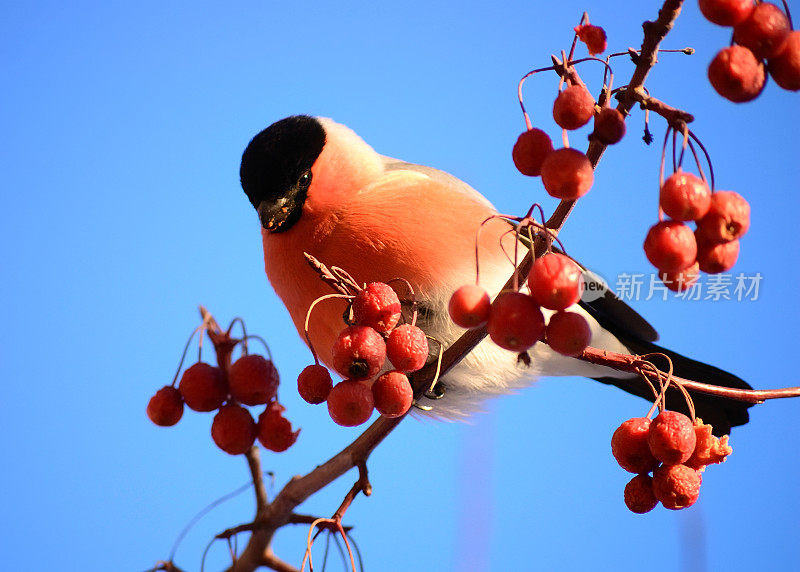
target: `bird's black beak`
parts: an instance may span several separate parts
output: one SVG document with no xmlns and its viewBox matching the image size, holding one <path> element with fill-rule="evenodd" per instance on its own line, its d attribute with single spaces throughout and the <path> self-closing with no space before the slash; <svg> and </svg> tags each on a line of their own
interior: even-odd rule
<svg viewBox="0 0 800 572">
<path fill-rule="evenodd" d="M 265 200 L 261 201 L 256 208 L 262 227 L 271 233 L 279 233 L 287 230 L 299 220 L 306 197 L 307 190 L 294 185 L 285 196 L 280 197 L 273 201 Z"/>
</svg>

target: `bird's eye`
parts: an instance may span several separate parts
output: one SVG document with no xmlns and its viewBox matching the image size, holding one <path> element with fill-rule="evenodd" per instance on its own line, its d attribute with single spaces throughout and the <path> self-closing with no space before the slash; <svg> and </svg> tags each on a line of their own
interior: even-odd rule
<svg viewBox="0 0 800 572">
<path fill-rule="evenodd" d="M 310 170 L 303 173 L 300 177 L 298 181 L 298 186 L 303 189 L 307 189 L 311 183 L 312 175 Z"/>
</svg>

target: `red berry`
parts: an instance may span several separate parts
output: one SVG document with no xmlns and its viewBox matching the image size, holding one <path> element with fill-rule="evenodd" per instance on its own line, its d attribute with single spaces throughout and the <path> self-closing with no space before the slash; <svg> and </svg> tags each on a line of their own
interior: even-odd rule
<svg viewBox="0 0 800 572">
<path fill-rule="evenodd" d="M 704 240 L 711 242 L 727 242 L 741 238 L 748 231 L 750 224 L 750 205 L 741 195 L 733 191 L 718 191 L 712 194 L 711 207 L 705 216 L 697 222 L 698 236 L 702 235 Z"/>
<path fill-rule="evenodd" d="M 693 174 L 684 172 L 680 169 L 665 180 L 660 190 L 659 204 L 667 216 L 677 221 L 691 221 L 701 219 L 708 211 L 711 204 L 711 190 L 703 180 Z"/>
<path fill-rule="evenodd" d="M 498 346 L 511 351 L 520 352 L 524 351 L 541 339 L 544 332 L 544 319 L 540 308 L 530 296 L 519 292 L 502 292 L 494 301 L 487 329 L 490 337 Z"/>
<path fill-rule="evenodd" d="M 545 338 L 549 346 L 555 351 L 563 355 L 572 356 L 580 355 L 589 345 L 591 340 L 591 330 L 587 321 L 582 315 L 572 312 L 559 311 L 551 316 L 545 331 Z"/>
<path fill-rule="evenodd" d="M 272 361 L 266 359 L 260 355 L 252 354 L 242 356 L 231 365 L 228 372 L 228 382 L 230 391 L 233 398 L 245 405 L 259 405 L 267 403 L 275 397 L 279 383 L 279 374 Z"/>
<path fill-rule="evenodd" d="M 327 399 L 329 413 L 334 422 L 343 426 L 356 426 L 365 422 L 370 418 L 374 405 L 372 389 L 363 383 L 352 380 L 345 380 L 334 386 Z"/>
<path fill-rule="evenodd" d="M 672 221 L 662 221 L 650 228 L 644 243 L 644 250 L 648 259 L 655 267 L 664 272 L 677 272 L 687 268 L 693 264 L 696 258 L 697 248 L 694 234 L 690 228 L 683 223 Z"/>
<path fill-rule="evenodd" d="M 738 258 L 740 247 L 739 241 L 735 240 L 724 243 L 711 243 L 699 238 L 697 260 L 701 271 L 710 274 L 716 274 L 726 272 L 734 266 Z"/>
<path fill-rule="evenodd" d="M 546 133 L 540 129 L 532 128 L 522 133 L 518 138 L 512 150 L 512 158 L 516 167 L 523 175 L 532 176 L 536 176 L 540 175 L 542 163 L 547 155 L 553 151 L 552 141 Z"/>
<path fill-rule="evenodd" d="M 195 411 L 204 412 L 212 411 L 219 408 L 227 397 L 228 389 L 222 371 L 217 367 L 201 362 L 197 362 L 187 369 L 184 373 L 179 384 L 179 389 L 187 406 Z"/>
<path fill-rule="evenodd" d="M 550 253 L 537 258 L 534 262 L 528 278 L 528 285 L 533 299 L 539 305 L 552 310 L 563 310 L 579 301 L 583 288 L 583 278 L 581 270 L 575 262 L 565 255 L 557 253 Z"/>
<path fill-rule="evenodd" d="M 410 409 L 413 399 L 413 389 L 406 375 L 397 371 L 390 371 L 379 376 L 372 386 L 372 393 L 375 407 L 379 413 L 388 418 L 394 418 L 402 416 Z"/>
<path fill-rule="evenodd" d="M 751 51 L 741 46 L 735 45 L 723 49 L 715 57 L 710 64 L 708 70 L 708 77 L 713 87 L 720 95 L 733 102 L 740 103 L 753 100 L 760 94 L 765 84 L 766 78 L 764 67 Z"/>
<path fill-rule="evenodd" d="M 390 286 L 384 283 L 377 282 L 369 284 L 355 296 L 352 304 L 353 316 L 356 324 L 370 327 L 379 332 L 388 332 L 398 323 L 401 312 L 401 306 L 398 296 Z"/>
<path fill-rule="evenodd" d="M 691 420 L 684 414 L 673 411 L 663 411 L 652 421 L 648 434 L 648 444 L 653 455 L 664 464 L 675 465 L 682 463 L 689 459 L 696 445 L 696 434 Z"/>
<path fill-rule="evenodd" d="M 652 510 L 658 503 L 653 491 L 653 478 L 646 474 L 640 474 L 633 477 L 626 486 L 624 490 L 624 500 L 627 507 L 633 512 L 639 514 L 643 514 Z"/>
<path fill-rule="evenodd" d="M 776 83 L 784 89 L 794 91 L 800 90 L 800 31 L 791 31 L 785 43 L 783 48 L 779 53 L 768 60 L 768 69 L 770 74 Z"/>
<path fill-rule="evenodd" d="M 788 19 L 784 13 L 777 5 L 766 2 L 760 2 L 753 9 L 747 19 L 735 26 L 733 37 L 736 43 L 751 50 L 756 58 L 769 58 L 778 54 L 782 49 L 791 29 Z"/>
<path fill-rule="evenodd" d="M 340 333 L 332 348 L 333 364 L 335 370 L 341 375 L 346 378 L 361 380 L 370 378 L 376 375 L 383 365 L 386 357 L 386 345 L 380 334 L 372 328 L 367 326 L 356 325 L 347 327 Z"/>
<path fill-rule="evenodd" d="M 594 114 L 595 104 L 594 99 L 585 87 L 581 85 L 571 85 L 559 93 L 553 105 L 553 114 L 555 122 L 561 127 L 565 129 L 572 130 L 577 129 L 588 123 Z"/>
<path fill-rule="evenodd" d="M 648 434 L 651 422 L 648 417 L 628 419 L 617 428 L 612 436 L 611 445 L 613 455 L 621 467 L 630 473 L 646 473 L 652 470 L 658 465 L 658 461 L 653 455 L 648 444 Z"/>
<path fill-rule="evenodd" d="M 305 401 L 311 404 L 318 404 L 326 401 L 333 385 L 331 377 L 327 368 L 321 365 L 312 364 L 304 368 L 298 376 L 298 392 Z"/>
<path fill-rule="evenodd" d="M 707 465 L 724 462 L 728 455 L 732 454 L 732 449 L 728 443 L 728 435 L 718 438 L 712 434 L 712 426 L 701 423 L 699 419 L 697 424 L 695 424 L 696 442 L 695 449 L 690 459 L 685 462 L 685 465 L 695 470 L 702 471 Z"/>
<path fill-rule="evenodd" d="M 178 389 L 172 386 L 165 386 L 156 392 L 149 401 L 146 410 L 148 416 L 154 424 L 161 426 L 173 426 L 181 419 L 183 412 L 183 399 Z"/>
<path fill-rule="evenodd" d="M 659 276 L 664 285 L 669 289 L 676 292 L 683 292 L 696 283 L 699 277 L 699 264 L 696 262 L 688 268 L 675 272 L 660 272 Z"/>
<path fill-rule="evenodd" d="M 488 321 L 491 309 L 491 301 L 487 292 L 482 288 L 476 285 L 468 284 L 461 287 L 454 292 L 449 302 L 448 308 L 451 319 L 457 325 L 463 328 L 477 328 L 487 323 Z"/>
<path fill-rule="evenodd" d="M 605 51 L 607 47 L 607 37 L 603 28 L 601 27 L 589 24 L 583 24 L 576 27 L 575 31 L 580 39 L 585 43 L 590 54 L 591 55 L 599 54 Z"/>
<path fill-rule="evenodd" d="M 541 173 L 543 185 L 548 193 L 555 198 L 569 200 L 576 199 L 586 194 L 592 186 L 594 174 L 591 163 L 583 152 L 571 148 L 561 148 L 547 155 L 542 165 Z"/>
<path fill-rule="evenodd" d="M 395 328 L 389 335 L 386 341 L 386 353 L 389 360 L 396 369 L 403 372 L 413 372 L 419 370 L 425 365 L 428 355 L 428 342 L 424 332 L 419 327 L 408 324 L 404 324 Z"/>
<path fill-rule="evenodd" d="M 733 27 L 748 18 L 752 12 L 755 6 L 752 0 L 699 0 L 699 7 L 703 15 L 711 22 L 723 26 Z"/>
<path fill-rule="evenodd" d="M 689 507 L 697 501 L 699 494 L 699 489 L 702 482 L 702 477 L 700 473 L 682 464 L 664 465 L 654 470 L 653 483 L 653 491 L 656 497 L 666 509 L 677 510 Z"/>
<path fill-rule="evenodd" d="M 616 109 L 608 107 L 604 107 L 595 115 L 593 136 L 606 145 L 619 143 L 626 133 L 626 128 L 624 116 Z"/>
<path fill-rule="evenodd" d="M 266 448 L 275 452 L 283 452 L 293 445 L 297 440 L 300 430 L 292 431 L 291 422 L 282 415 L 286 408 L 276 402 L 272 402 L 267 405 L 265 410 L 259 417 L 257 427 L 257 436 L 260 443 Z"/>
<path fill-rule="evenodd" d="M 248 410 L 237 404 L 230 403 L 221 407 L 213 419 L 211 434 L 214 441 L 220 449 L 232 455 L 237 455 L 246 452 L 255 441 L 256 433 L 256 424 Z"/>
</svg>

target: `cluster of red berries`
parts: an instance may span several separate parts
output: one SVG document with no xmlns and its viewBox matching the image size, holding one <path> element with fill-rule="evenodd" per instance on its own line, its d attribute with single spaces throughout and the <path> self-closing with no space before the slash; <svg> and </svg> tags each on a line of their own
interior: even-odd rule
<svg viewBox="0 0 800 572">
<path fill-rule="evenodd" d="M 387 418 L 399 417 L 407 413 L 413 403 L 413 389 L 406 374 L 419 370 L 425 365 L 428 357 L 428 341 L 424 332 L 414 324 L 399 324 L 402 306 L 395 291 L 386 283 L 370 283 L 356 294 L 352 302 L 353 325 L 347 326 L 341 331 L 332 348 L 333 368 L 345 379 L 334 386 L 328 369 L 318 363 L 307 366 L 298 376 L 298 392 L 304 400 L 312 404 L 327 402 L 329 414 L 335 423 L 344 426 L 356 426 L 368 421 L 374 409 Z M 388 360 L 394 368 L 379 375 Z"/>
<path fill-rule="evenodd" d="M 765 87 L 767 70 L 776 83 L 784 89 L 794 91 L 800 90 L 800 31 L 792 31 L 789 19 L 776 4 L 765 2 L 754 4 L 752 0 L 699 0 L 699 7 L 704 16 L 713 23 L 733 28 L 733 40 L 735 44 L 720 51 L 711 62 L 708 69 L 708 77 L 715 90 L 725 98 L 737 103 L 754 100 Z"/>
<path fill-rule="evenodd" d="M 512 150 L 512 157 L 515 165 L 522 174 L 529 176 L 541 176 L 544 187 L 551 196 L 564 200 L 573 200 L 585 195 L 591 188 L 594 178 L 594 172 L 591 163 L 585 154 L 577 149 L 566 147 L 554 150 L 551 139 L 542 129 L 530 128 L 519 136 Z M 585 85 L 574 83 L 560 91 L 553 104 L 553 116 L 556 123 L 565 130 L 574 130 L 584 126 L 594 118 L 594 131 L 590 137 L 595 138 L 605 144 L 614 144 L 622 139 L 626 130 L 624 118 L 620 112 L 608 106 L 599 107 Z"/>
<path fill-rule="evenodd" d="M 711 274 L 725 272 L 731 269 L 738 258 L 740 248 L 738 239 L 746 233 L 750 224 L 750 205 L 742 196 L 732 191 L 720 191 L 712 192 L 705 180 L 679 169 L 661 185 L 659 200 L 660 208 L 671 220 L 662 221 L 651 227 L 644 242 L 644 250 L 648 259 L 659 271 L 661 279 L 668 288 L 680 292 L 696 282 L 700 271 Z M 696 220 L 696 228 L 694 232 L 684 223 Z"/>
<path fill-rule="evenodd" d="M 198 412 L 217 411 L 212 423 L 211 432 L 212 438 L 219 448 L 232 455 L 245 453 L 257 439 L 264 447 L 276 452 L 286 451 L 296 440 L 300 430 L 293 432 L 290 421 L 283 416 L 284 407 L 277 402 L 277 390 L 279 383 L 279 376 L 273 362 L 260 355 L 251 354 L 242 356 L 226 369 L 201 362 L 197 362 L 185 370 L 178 386 L 168 385 L 157 391 L 147 405 L 147 415 L 157 426 L 174 426 L 182 417 L 184 405 Z M 256 422 L 248 409 L 243 406 L 267 405 Z"/>
<path fill-rule="evenodd" d="M 721 440 L 712 434 L 712 427 L 697 419 L 694 424 L 686 415 L 673 411 L 664 411 L 651 421 L 648 417 L 628 419 L 613 434 L 611 442 L 612 454 L 623 469 L 637 475 L 625 486 L 624 497 L 626 505 L 633 513 L 647 513 L 660 502 L 666 509 L 677 510 L 691 506 L 697 501 L 702 480 L 702 473 L 707 465 L 724 462 L 732 450 L 728 443 L 728 436 L 723 436 Z"/>
<path fill-rule="evenodd" d="M 548 253 L 535 260 L 528 278 L 529 295 L 521 292 L 503 291 L 491 302 L 488 293 L 478 285 L 465 285 L 456 290 L 449 302 L 449 314 L 454 324 L 466 328 L 474 328 L 486 325 L 489 336 L 499 347 L 516 352 L 523 352 L 542 339 L 546 340 L 552 349 L 564 355 L 575 356 L 583 352 L 591 341 L 591 330 L 583 315 L 565 310 L 580 300 L 583 287 L 582 271 L 572 259 L 560 253 Z M 546 325 L 542 308 L 554 311 Z"/>
</svg>

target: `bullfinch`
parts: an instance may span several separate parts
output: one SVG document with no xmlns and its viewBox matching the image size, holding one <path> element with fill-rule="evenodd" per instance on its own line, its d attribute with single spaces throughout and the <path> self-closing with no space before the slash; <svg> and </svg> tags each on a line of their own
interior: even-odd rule
<svg viewBox="0 0 800 572">
<path fill-rule="evenodd" d="M 380 155 L 348 127 L 326 118 L 298 115 L 279 120 L 256 135 L 244 150 L 240 170 L 241 185 L 260 219 L 266 275 L 304 339 L 304 323 L 309 306 L 319 297 L 332 292 L 307 263 L 303 253 L 311 254 L 327 266 L 340 266 L 361 284 L 403 278 L 412 285 L 419 308 L 418 325 L 446 346 L 465 332 L 449 320 L 448 303 L 453 291 L 476 280 L 476 236 L 481 285 L 492 295 L 497 294 L 512 273 L 513 237 L 506 222 L 495 218 L 479 228 L 484 220 L 498 213 L 489 201 L 470 186 L 446 172 Z M 516 355 L 485 339 L 458 365 L 441 379 L 443 398 L 429 402 L 431 414 L 444 418 L 461 418 L 478 409 L 487 398 L 515 391 L 541 376 L 585 376 L 652 400 L 650 389 L 636 376 L 560 355 L 540 341 L 529 350 L 530 364 L 518 360 Z M 656 346 L 657 332 L 640 316 L 609 291 L 589 302 L 583 300 L 570 309 L 583 315 L 590 325 L 592 347 L 629 354 L 661 352 L 671 356 L 676 376 L 723 386 L 747 389 L 751 386 L 732 374 Z M 322 362 L 332 365 L 331 348 L 342 327 L 346 301 L 336 299 L 316 306 L 309 321 L 309 337 Z M 721 434 L 748 421 L 747 403 L 694 393 L 697 415 Z M 669 391 L 668 407 L 686 410 L 684 399 L 677 391 Z"/>
</svg>

